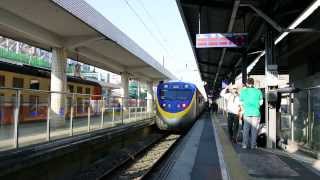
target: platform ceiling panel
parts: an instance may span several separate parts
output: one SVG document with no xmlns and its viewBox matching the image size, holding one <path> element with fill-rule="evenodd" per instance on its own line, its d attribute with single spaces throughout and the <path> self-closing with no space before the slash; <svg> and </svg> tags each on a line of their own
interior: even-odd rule
<svg viewBox="0 0 320 180">
<path fill-rule="evenodd" d="M 5 36 L 48 50 L 57 47 L 66 49 L 68 53 L 68 57 L 116 73 L 127 72 L 136 78 L 140 78 L 146 80 L 175 79 L 174 75 L 164 68 L 152 57 L 98 12 L 89 5 L 84 0 L 34 0 L 30 1 L 10 0 L 2 0 L 0 3 L 0 35 Z M 148 71 L 137 72 L 137 68 L 148 67 Z"/>
<path fill-rule="evenodd" d="M 35 24 L 49 30 L 57 35 L 66 36 L 92 35 L 96 34 L 95 30 L 89 27 L 85 24 L 80 21 L 75 17 L 61 10 L 55 3 L 45 0 L 34 0 L 30 1 L 30 0 L 25 1 L 13 0 L 2 0 L 0 2 L 1 8 L 3 8 Z"/>
<path fill-rule="evenodd" d="M 219 74 L 217 75 L 218 68 L 222 53 L 222 48 L 215 48 L 199 49 L 195 48 L 195 38 L 197 33 L 226 33 L 228 30 L 228 25 L 231 24 L 231 16 L 235 3 L 250 5 L 260 10 L 281 26 L 285 28 L 305 10 L 313 1 L 311 0 L 304 1 L 286 0 L 281 1 L 273 0 L 240 0 L 242 1 L 230 0 L 177 0 L 180 12 L 194 50 L 200 71 L 203 80 L 208 82 L 209 88 L 216 88 L 221 88 L 221 80 L 226 79 L 233 80 L 241 71 L 241 67 L 243 63 L 242 58 L 242 53 L 247 52 L 247 64 L 250 64 L 257 56 L 256 52 L 264 50 L 264 36 L 268 25 L 265 20 L 250 8 L 239 6 L 236 14 L 231 32 L 239 33 L 244 32 L 248 33 L 248 45 L 244 48 L 227 48 L 225 55 L 221 63 L 221 68 Z M 279 67 L 280 73 L 288 73 L 288 59 L 279 59 Z M 276 57 L 281 57 L 289 48 L 282 44 L 277 52 Z M 259 62 L 252 72 L 260 74 L 264 68 L 264 63 Z M 274 31 L 275 37 L 279 36 L 281 32 Z M 217 81 L 213 87 L 213 83 L 216 77 Z"/>
</svg>

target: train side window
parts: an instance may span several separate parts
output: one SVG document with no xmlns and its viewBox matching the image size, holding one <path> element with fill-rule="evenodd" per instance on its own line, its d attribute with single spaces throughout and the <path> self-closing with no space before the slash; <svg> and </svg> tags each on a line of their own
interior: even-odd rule
<svg viewBox="0 0 320 180">
<path fill-rule="evenodd" d="M 30 83 L 30 89 L 34 89 L 39 90 L 40 84 L 39 80 L 31 80 Z"/>
<path fill-rule="evenodd" d="M 12 94 L 11 104 L 12 103 L 16 103 L 16 94 Z M 24 101 L 23 96 L 21 93 L 20 98 L 20 104 L 23 104 Z"/>
<path fill-rule="evenodd" d="M 5 85 L 5 76 L 0 76 L 0 87 L 4 87 Z"/>
<path fill-rule="evenodd" d="M 90 88 L 86 88 L 85 90 L 85 94 L 90 94 L 91 92 Z"/>
<path fill-rule="evenodd" d="M 70 109 L 72 105 L 72 97 L 67 97 L 67 108 Z"/>
<path fill-rule="evenodd" d="M 80 97 L 77 98 L 77 102 L 76 105 L 77 103 L 77 108 L 76 112 L 79 113 L 85 112 L 84 111 L 84 106 L 83 99 Z"/>
<path fill-rule="evenodd" d="M 39 97 L 39 96 L 30 95 L 29 97 L 29 101 L 30 105 L 29 110 L 31 116 L 37 116 L 38 114 Z"/>
<path fill-rule="evenodd" d="M 4 119 L 3 118 L 5 117 L 4 114 L 5 116 L 4 111 L 4 105 L 5 99 L 3 98 L 5 98 L 3 93 L 0 93 L 0 127 L 1 125 L 1 121 L 2 123 Z"/>
<path fill-rule="evenodd" d="M 78 86 L 77 89 L 77 93 L 83 94 L 82 93 L 82 87 Z"/>
<path fill-rule="evenodd" d="M 68 85 L 69 92 L 72 93 L 74 92 L 74 86 L 72 85 Z"/>
<path fill-rule="evenodd" d="M 23 88 L 24 86 L 24 79 L 22 78 L 13 78 L 13 82 L 12 85 L 13 83 L 13 88 Z"/>
<path fill-rule="evenodd" d="M 2 107 L 5 99 L 5 97 L 3 93 L 0 93 L 0 107 Z M 1 118 L 1 117 L 0 116 L 0 118 Z"/>
</svg>

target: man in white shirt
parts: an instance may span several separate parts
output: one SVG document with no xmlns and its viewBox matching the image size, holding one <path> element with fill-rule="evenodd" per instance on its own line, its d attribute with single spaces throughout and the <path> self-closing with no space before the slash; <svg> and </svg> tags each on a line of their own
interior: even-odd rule
<svg viewBox="0 0 320 180">
<path fill-rule="evenodd" d="M 228 122 L 228 128 L 229 136 L 232 142 L 236 143 L 237 136 L 238 132 L 239 124 L 240 106 L 240 102 L 239 98 L 238 89 L 236 85 L 230 85 L 221 91 L 220 96 L 224 98 L 227 102 Z"/>
</svg>

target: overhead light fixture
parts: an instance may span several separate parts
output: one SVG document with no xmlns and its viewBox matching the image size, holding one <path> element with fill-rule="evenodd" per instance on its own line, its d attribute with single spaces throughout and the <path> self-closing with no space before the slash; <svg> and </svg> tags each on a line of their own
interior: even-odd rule
<svg viewBox="0 0 320 180">
<path fill-rule="evenodd" d="M 314 12 L 320 5 L 320 0 L 317 0 L 313 2 L 299 17 L 290 25 L 289 25 L 288 29 L 294 29 L 298 26 Z M 289 34 L 289 32 L 285 32 L 283 33 L 276 39 L 274 43 L 275 43 L 275 45 L 277 44 L 284 38 Z"/>
<path fill-rule="evenodd" d="M 255 51 L 247 54 L 248 55 L 252 55 L 257 54 L 263 52 L 261 51 Z"/>
<path fill-rule="evenodd" d="M 251 72 L 251 71 L 258 62 L 259 61 L 261 57 L 265 55 L 265 50 L 261 52 L 255 59 L 247 68 L 247 71 L 248 73 Z"/>
</svg>

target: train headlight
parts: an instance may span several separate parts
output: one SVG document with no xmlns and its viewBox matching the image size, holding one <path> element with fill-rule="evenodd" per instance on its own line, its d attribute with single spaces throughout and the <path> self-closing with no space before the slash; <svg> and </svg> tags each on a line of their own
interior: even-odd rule
<svg viewBox="0 0 320 180">
<path fill-rule="evenodd" d="M 184 102 L 182 105 L 183 108 L 186 108 L 186 104 Z"/>
<path fill-rule="evenodd" d="M 166 104 L 164 103 L 163 102 L 162 107 L 166 107 Z"/>
</svg>

